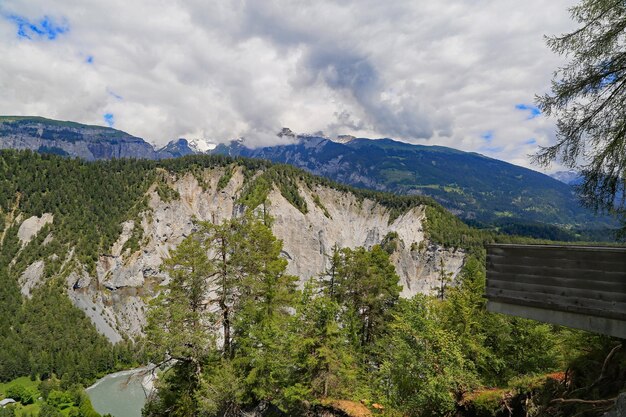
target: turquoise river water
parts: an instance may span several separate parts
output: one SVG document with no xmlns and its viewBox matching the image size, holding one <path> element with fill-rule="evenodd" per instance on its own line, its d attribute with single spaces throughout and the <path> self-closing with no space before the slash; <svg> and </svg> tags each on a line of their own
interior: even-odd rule
<svg viewBox="0 0 626 417">
<path fill-rule="evenodd" d="M 146 368 L 137 369 L 110 374 L 99 380 L 93 385 L 86 390 L 94 408 L 100 414 L 110 414 L 115 417 L 141 417 L 141 410 L 145 403 L 146 399 L 146 392 L 142 384 Z"/>
</svg>

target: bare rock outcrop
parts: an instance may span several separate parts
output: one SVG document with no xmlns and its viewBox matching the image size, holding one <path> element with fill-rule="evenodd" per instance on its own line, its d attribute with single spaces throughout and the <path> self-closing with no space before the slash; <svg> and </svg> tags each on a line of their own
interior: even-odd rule
<svg viewBox="0 0 626 417">
<path fill-rule="evenodd" d="M 209 221 L 218 223 L 240 213 L 242 208 L 235 203 L 244 185 L 244 174 L 237 168 L 225 188 L 218 189 L 217 183 L 224 173 L 224 169 L 213 169 L 205 172 L 202 178 L 189 174 L 179 178 L 169 177 L 169 184 L 181 197 L 170 201 L 163 201 L 154 189 L 149 194 L 149 212 L 144 214 L 140 224 L 133 221 L 126 221 L 122 226 L 122 233 L 109 252 L 100 256 L 94 276 L 75 275 L 67 282 L 73 302 L 90 316 L 100 331 L 113 341 L 120 340 L 122 334 L 133 335 L 140 334 L 145 323 L 146 302 L 155 294 L 157 286 L 169 278 L 161 272 L 162 259 L 187 236 L 194 231 L 194 221 Z M 270 192 L 268 208 L 274 219 L 273 232 L 283 243 L 283 255 L 288 261 L 288 272 L 301 278 L 302 283 L 314 276 L 318 276 L 327 270 L 334 247 L 369 247 L 381 243 L 390 233 L 397 236 L 398 245 L 391 257 L 403 287 L 402 296 L 409 297 L 417 293 L 430 293 L 438 285 L 442 260 L 446 274 L 454 277 L 462 267 L 465 255 L 463 251 L 445 249 L 426 240 L 423 227 L 426 214 L 422 207 L 416 207 L 390 221 L 390 212 L 387 208 L 371 200 L 358 198 L 352 194 L 321 186 L 310 189 L 303 185 L 299 191 L 307 203 L 308 211 L 305 215 L 287 201 L 276 188 Z M 137 227 L 143 228 L 140 250 L 132 253 L 125 245 Z"/>
<path fill-rule="evenodd" d="M 23 221 L 18 230 L 18 238 L 23 247 L 29 243 L 39 232 L 45 225 L 53 222 L 53 215 L 49 213 L 44 213 L 41 217 L 33 216 Z"/>
<path fill-rule="evenodd" d="M 27 267 L 20 277 L 18 281 L 23 296 L 30 298 L 32 290 L 41 283 L 44 271 L 45 263 L 43 260 L 37 260 Z"/>
</svg>

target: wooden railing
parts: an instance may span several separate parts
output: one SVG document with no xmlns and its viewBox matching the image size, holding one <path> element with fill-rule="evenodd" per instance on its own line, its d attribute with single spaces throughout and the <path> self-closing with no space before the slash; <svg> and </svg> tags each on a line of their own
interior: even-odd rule
<svg viewBox="0 0 626 417">
<path fill-rule="evenodd" d="M 626 339 L 626 248 L 620 247 L 559 246 L 553 245 L 501 245 L 487 245 L 487 283 L 486 294 L 489 310 L 543 321 L 610 335 Z"/>
</svg>

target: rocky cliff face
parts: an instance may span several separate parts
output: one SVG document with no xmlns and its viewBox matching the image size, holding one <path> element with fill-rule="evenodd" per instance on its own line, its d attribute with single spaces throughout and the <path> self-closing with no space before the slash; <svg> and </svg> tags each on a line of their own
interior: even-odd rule
<svg viewBox="0 0 626 417">
<path fill-rule="evenodd" d="M 177 191 L 179 197 L 168 201 L 161 200 L 155 186 L 148 192 L 149 208 L 138 221 L 130 219 L 123 224 L 123 231 L 108 253 L 100 254 L 95 275 L 78 268 L 67 276 L 68 293 L 73 302 L 90 317 L 98 329 L 112 341 L 119 341 L 124 334 L 132 336 L 141 333 L 145 318 L 146 304 L 155 293 L 156 287 L 168 278 L 159 270 L 164 257 L 194 230 L 194 219 L 218 222 L 241 213 L 242 207 L 236 204 L 236 199 L 244 184 L 244 177 L 240 168 L 236 169 L 225 188 L 218 189 L 218 181 L 224 174 L 224 168 L 214 168 L 204 172 L 203 176 L 188 174 L 176 177 L 168 173 L 167 185 Z M 462 266 L 464 259 L 464 251 L 447 249 L 425 240 L 424 233 L 425 210 L 420 207 L 414 208 L 390 222 L 388 210 L 374 201 L 357 199 L 354 195 L 318 185 L 311 189 L 301 184 L 300 192 L 310 209 L 305 215 L 292 205 L 276 190 L 270 192 L 268 209 L 274 218 L 273 231 L 284 243 L 283 256 L 289 261 L 288 272 L 300 277 L 301 282 L 325 272 L 334 246 L 354 248 L 360 246 L 370 247 L 381 242 L 387 237 L 394 236 L 395 248 L 392 258 L 403 287 L 402 296 L 409 297 L 417 293 L 429 293 L 437 286 L 442 261 L 447 274 L 456 275 Z M 24 273 L 20 282 L 26 296 L 38 282 L 46 260 L 37 260 Z M 133 252 L 124 245 L 138 227 L 144 231 L 140 251 Z M 35 227 L 43 223 L 43 219 L 25 219 L 30 239 Z M 53 221 L 48 215 L 44 221 Z"/>
<path fill-rule="evenodd" d="M 110 159 L 115 158 L 135 158 L 156 159 L 164 157 L 172 157 L 167 152 L 157 153 L 150 144 L 139 138 L 115 129 L 99 126 L 92 126 L 69 122 L 65 122 L 36 117 L 0 117 L 0 149 L 29 149 L 34 151 L 82 158 L 86 160 Z"/>
<path fill-rule="evenodd" d="M 314 174 L 332 179 L 341 183 L 358 187 L 409 195 L 425 195 L 431 197 L 454 214 L 462 218 L 489 225 L 516 224 L 532 224 L 575 225 L 581 228 L 611 227 L 612 221 L 606 217 L 596 215 L 580 205 L 573 188 L 541 173 L 477 154 L 444 147 L 417 145 L 386 139 L 372 139 L 344 136 L 333 140 L 320 136 L 300 136 L 288 142 L 260 148 L 248 147 L 246 141 L 220 145 L 211 152 L 227 155 L 266 159 L 276 163 L 290 164 Z"/>
</svg>

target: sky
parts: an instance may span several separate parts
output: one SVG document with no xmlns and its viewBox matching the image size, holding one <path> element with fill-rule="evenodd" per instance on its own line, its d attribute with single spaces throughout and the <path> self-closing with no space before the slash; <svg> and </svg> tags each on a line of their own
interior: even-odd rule
<svg viewBox="0 0 626 417">
<path fill-rule="evenodd" d="M 297 1 L 225 0 L 210 2 L 202 0 L 98 0 L 0 0 L 0 115 L 32 115 L 115 127 L 160 146 L 177 137 L 200 138 L 220 143 L 243 136 L 249 145 L 267 145 L 281 142 L 275 133 L 285 126 L 299 133 L 322 132 L 331 137 L 342 134 L 373 138 L 388 137 L 412 143 L 448 146 L 531 167 L 528 155 L 555 141 L 555 121 L 541 114 L 535 103 L 535 96 L 548 92 L 553 72 L 566 61 L 546 48 L 544 36 L 564 33 L 575 28 L 568 11 L 576 2 L 568 0 L 393 0 L 305 0 Z"/>
</svg>

